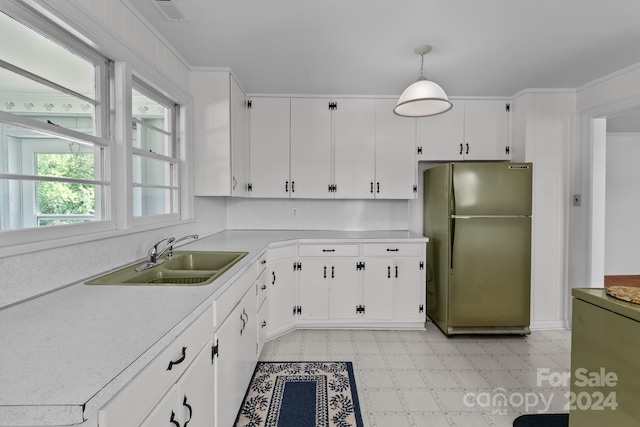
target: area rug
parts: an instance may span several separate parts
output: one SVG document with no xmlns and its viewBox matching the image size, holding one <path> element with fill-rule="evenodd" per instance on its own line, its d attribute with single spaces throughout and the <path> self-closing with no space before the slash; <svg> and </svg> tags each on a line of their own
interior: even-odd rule
<svg viewBox="0 0 640 427">
<path fill-rule="evenodd" d="M 235 423 L 235 427 L 359 427 L 363 426 L 351 362 L 258 362 Z"/>
<path fill-rule="evenodd" d="M 569 414 L 530 414 L 521 416 L 515 419 L 513 423 L 513 427 L 568 427 L 569 423 Z"/>
</svg>

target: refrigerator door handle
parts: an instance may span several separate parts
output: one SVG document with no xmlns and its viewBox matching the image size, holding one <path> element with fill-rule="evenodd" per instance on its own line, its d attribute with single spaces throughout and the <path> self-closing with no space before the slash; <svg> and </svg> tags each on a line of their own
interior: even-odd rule
<svg viewBox="0 0 640 427">
<path fill-rule="evenodd" d="M 452 270 L 454 266 L 454 256 L 453 258 L 454 251 L 455 233 L 456 221 L 455 216 L 451 216 L 450 218 L 451 230 L 450 261 L 450 269 Z"/>
</svg>

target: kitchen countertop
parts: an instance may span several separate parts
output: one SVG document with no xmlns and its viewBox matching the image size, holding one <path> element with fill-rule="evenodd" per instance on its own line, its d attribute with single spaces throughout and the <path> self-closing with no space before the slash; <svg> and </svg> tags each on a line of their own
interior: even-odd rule
<svg viewBox="0 0 640 427">
<path fill-rule="evenodd" d="M 427 242 L 428 238 L 408 231 L 287 231 L 233 230 L 219 233 L 179 247 L 191 250 L 228 251 L 243 251 L 249 253 L 210 285 L 200 286 L 86 286 L 82 281 L 51 293 L 0 311 L 0 426 L 65 425 L 80 423 L 93 415 L 174 339 L 251 265 L 265 249 L 296 243 L 349 242 L 382 242 L 408 239 L 417 242 Z"/>
<path fill-rule="evenodd" d="M 577 298 L 602 308 L 629 318 L 640 322 L 640 305 L 618 299 L 607 294 L 605 288 L 573 288 L 572 293 L 573 297 Z"/>
</svg>

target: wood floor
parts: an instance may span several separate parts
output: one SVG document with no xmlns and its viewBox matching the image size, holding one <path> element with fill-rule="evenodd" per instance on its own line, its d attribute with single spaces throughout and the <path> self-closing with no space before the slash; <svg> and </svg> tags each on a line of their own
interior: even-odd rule
<svg viewBox="0 0 640 427">
<path fill-rule="evenodd" d="M 613 276 L 604 276 L 604 283 L 605 287 L 614 286 L 625 286 L 640 287 L 640 275 L 617 275 Z"/>
</svg>

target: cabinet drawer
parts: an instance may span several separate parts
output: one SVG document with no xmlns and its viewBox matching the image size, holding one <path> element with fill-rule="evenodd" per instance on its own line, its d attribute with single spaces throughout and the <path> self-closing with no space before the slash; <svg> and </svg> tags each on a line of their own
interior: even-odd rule
<svg viewBox="0 0 640 427">
<path fill-rule="evenodd" d="M 266 268 L 267 258 L 267 252 L 265 251 L 258 259 L 256 262 L 256 267 L 258 277 Z"/>
<path fill-rule="evenodd" d="M 110 401 L 99 411 L 99 425 L 112 426 L 138 425 L 153 408 L 169 388 L 185 371 L 198 354 L 201 348 L 212 336 L 213 309 L 210 307 L 202 314 L 156 357 Z"/>
<path fill-rule="evenodd" d="M 265 269 L 260 275 L 257 280 L 257 293 L 258 297 L 257 304 L 258 308 L 260 308 L 264 302 L 267 296 L 268 289 L 267 282 L 267 273 Z"/>
<path fill-rule="evenodd" d="M 256 274 L 256 266 L 250 266 L 239 278 L 235 280 L 229 288 L 219 297 L 214 302 L 215 311 L 214 322 L 214 328 L 218 327 L 231 312 L 240 301 L 251 285 L 255 283 L 257 277 Z"/>
<path fill-rule="evenodd" d="M 297 253 L 297 246 L 295 245 L 288 246 L 268 249 L 267 254 L 267 260 L 270 262 L 276 261 L 284 259 L 296 257 Z"/>
<path fill-rule="evenodd" d="M 420 256 L 424 255 L 425 244 L 421 243 L 386 243 L 382 244 L 363 244 L 363 256 L 383 256 L 387 257 L 406 256 Z"/>
<path fill-rule="evenodd" d="M 312 245 L 299 245 L 299 256 L 317 257 L 331 257 L 354 256 L 359 256 L 359 244 L 330 244 L 318 245 L 314 244 Z"/>
</svg>

